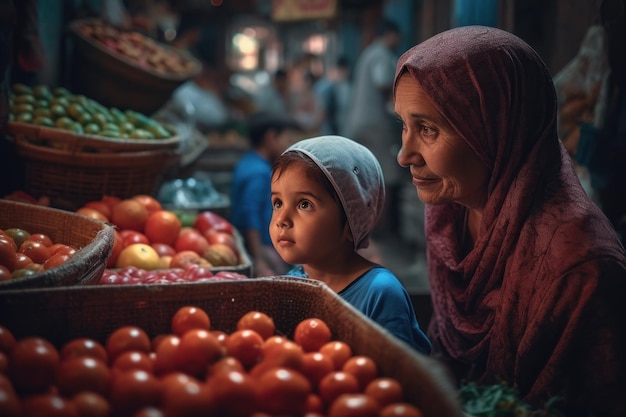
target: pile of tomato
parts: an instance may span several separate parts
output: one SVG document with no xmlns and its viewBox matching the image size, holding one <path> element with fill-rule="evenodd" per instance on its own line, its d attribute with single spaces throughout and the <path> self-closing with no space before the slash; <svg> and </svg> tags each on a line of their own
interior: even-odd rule
<svg viewBox="0 0 626 417">
<path fill-rule="evenodd" d="M 286 416 L 329 417 L 368 416 L 422 416 L 421 410 L 405 401 L 402 385 L 395 379 L 381 375 L 375 361 L 367 356 L 354 354 L 347 343 L 333 339 L 328 325 L 319 318 L 304 319 L 296 326 L 292 339 L 279 334 L 271 317 L 260 311 L 251 311 L 240 318 L 234 331 L 229 333 L 212 328 L 210 316 L 201 308 L 185 305 L 172 316 L 171 332 L 150 338 L 142 328 L 130 325 L 117 328 L 102 342 L 87 338 L 76 338 L 57 348 L 44 338 L 28 337 L 16 340 L 8 328 L 0 326 L 0 415 L 8 417 L 55 416 L 201 417 L 224 416 L 259 417 Z"/>
<path fill-rule="evenodd" d="M 59 242 L 54 242 L 47 234 L 30 231 L 20 228 L 8 228 L 0 231 L 0 281 L 34 275 L 45 270 L 57 267 L 63 264 L 73 257 L 77 249 L 69 245 Z"/>
<path fill-rule="evenodd" d="M 98 281 L 99 284 L 112 284 L 116 285 L 125 284 L 162 284 L 192 282 L 203 282 L 225 280 L 236 280 L 250 278 L 245 275 L 232 271 L 212 271 L 210 267 L 205 267 L 193 264 L 182 269 L 150 270 L 129 266 L 117 270 L 111 269 L 106 269 L 101 277 Z"/>
</svg>

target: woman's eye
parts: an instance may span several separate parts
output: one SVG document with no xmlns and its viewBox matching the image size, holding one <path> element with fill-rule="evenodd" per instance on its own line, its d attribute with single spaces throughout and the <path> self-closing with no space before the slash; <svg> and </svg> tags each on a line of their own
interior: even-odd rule
<svg viewBox="0 0 626 417">
<path fill-rule="evenodd" d="M 437 134 L 437 131 L 434 129 L 428 126 L 422 125 L 421 128 L 422 134 L 429 137 L 433 136 Z"/>
</svg>

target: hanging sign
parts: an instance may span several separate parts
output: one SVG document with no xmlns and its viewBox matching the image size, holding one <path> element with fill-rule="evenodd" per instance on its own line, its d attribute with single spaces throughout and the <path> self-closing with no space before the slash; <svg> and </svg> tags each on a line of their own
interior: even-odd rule
<svg viewBox="0 0 626 417">
<path fill-rule="evenodd" d="M 272 0 L 272 18 L 276 21 L 288 21 L 332 18 L 336 16 L 337 10 L 337 0 Z"/>
</svg>

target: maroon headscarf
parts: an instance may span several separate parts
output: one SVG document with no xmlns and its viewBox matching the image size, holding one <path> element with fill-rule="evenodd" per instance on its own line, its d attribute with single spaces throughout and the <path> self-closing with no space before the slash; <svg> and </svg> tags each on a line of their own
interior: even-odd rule
<svg viewBox="0 0 626 417">
<path fill-rule="evenodd" d="M 564 395 L 572 408 L 588 406 L 592 409 L 626 415 L 626 298 L 626 255 L 610 223 L 586 195 L 579 182 L 570 159 L 558 138 L 556 128 L 557 100 L 549 71 L 537 53 L 517 36 L 495 28 L 472 26 L 453 29 L 439 34 L 407 51 L 398 61 L 395 85 L 403 74 L 408 73 L 418 81 L 440 113 L 489 169 L 488 197 L 478 238 L 469 254 L 461 256 L 460 239 L 465 208 L 457 204 L 427 205 L 425 218 L 429 275 L 434 314 L 429 330 L 434 346 L 443 359 L 448 360 L 459 377 L 490 383 L 504 380 L 515 386 L 528 401 L 540 403 L 553 395 Z"/>
</svg>

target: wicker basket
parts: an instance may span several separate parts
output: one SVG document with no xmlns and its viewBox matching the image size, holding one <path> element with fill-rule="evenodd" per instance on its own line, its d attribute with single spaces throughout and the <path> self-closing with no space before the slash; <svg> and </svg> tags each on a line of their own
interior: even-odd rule
<svg viewBox="0 0 626 417">
<path fill-rule="evenodd" d="M 23 190 L 36 197 L 48 196 L 54 207 L 75 211 L 88 201 L 101 199 L 103 195 L 114 195 L 121 198 L 127 198 L 137 194 L 156 194 L 165 171 L 177 163 L 179 156 L 175 151 L 167 147 L 150 150 L 131 150 L 127 152 L 90 152 L 85 148 L 95 146 L 95 141 L 88 146 L 73 134 L 66 134 L 57 130 L 55 140 L 66 141 L 67 147 L 59 149 L 41 143 L 52 129 L 18 129 L 13 136 L 20 162 L 23 167 Z M 105 148 L 110 145 L 105 142 L 97 142 L 104 143 Z"/>
<path fill-rule="evenodd" d="M 88 96 L 93 98 L 105 105 L 126 109 L 132 109 L 147 114 L 152 114 L 164 105 L 176 88 L 199 73 L 201 68 L 200 61 L 190 56 L 185 56 L 195 63 L 193 71 L 178 76 L 163 74 L 140 66 L 132 60 L 105 48 L 98 42 L 82 34 L 79 27 L 90 22 L 94 19 L 85 19 L 72 22 L 69 27 L 70 32 L 73 36 L 75 52 L 76 67 L 81 69 L 75 73 L 78 84 L 77 88 Z M 184 52 L 164 45 L 159 45 L 165 49 L 181 55 Z"/>
<path fill-rule="evenodd" d="M 17 338 L 37 335 L 48 339 L 58 346 L 75 337 L 91 337 L 103 342 L 112 331 L 123 325 L 140 325 L 151 337 L 171 332 L 171 318 L 178 308 L 187 305 L 194 305 L 204 308 L 210 315 L 212 328 L 231 333 L 236 329 L 237 320 L 245 313 L 251 310 L 263 311 L 273 318 L 279 333 L 292 337 L 296 325 L 303 319 L 317 317 L 328 323 L 335 339 L 347 342 L 356 354 L 368 355 L 376 361 L 381 374 L 397 378 L 404 388 L 406 400 L 420 407 L 426 417 L 462 416 L 454 390 L 439 364 L 432 359 L 417 353 L 367 318 L 319 281 L 286 277 L 272 277 L 237 281 L 222 281 L 198 285 L 192 284 L 141 286 L 78 286 L 62 289 L 32 290 L 0 294 L 0 324 L 6 326 Z"/>
<path fill-rule="evenodd" d="M 79 249 L 72 258 L 62 265 L 48 270 L 33 276 L 18 278 L 0 282 L 0 291 L 9 289 L 73 285 L 85 281 L 97 279 L 102 275 L 113 246 L 114 237 L 112 225 L 73 213 L 51 208 L 0 199 L 0 229 L 20 228 L 32 233 L 43 233 L 49 235 L 53 241 L 70 245 Z"/>
</svg>

